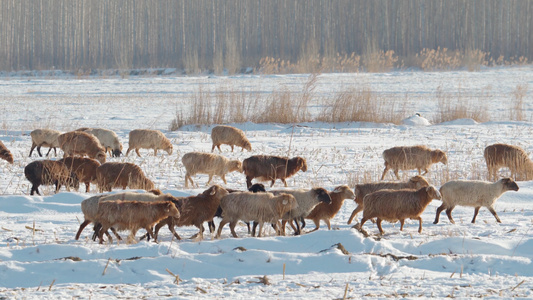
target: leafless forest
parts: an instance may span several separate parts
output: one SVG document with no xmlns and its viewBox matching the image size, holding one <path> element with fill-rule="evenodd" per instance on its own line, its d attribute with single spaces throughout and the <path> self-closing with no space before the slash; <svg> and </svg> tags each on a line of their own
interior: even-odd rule
<svg viewBox="0 0 533 300">
<path fill-rule="evenodd" d="M 525 0 L 372 0 L 298 0 L 276 1 L 238 0 L 219 1 L 205 0 L 93 0 L 0 0 L 0 71 L 54 69 L 73 70 L 152 68 L 169 67 L 183 69 L 191 73 L 207 70 L 218 71 L 224 68 L 237 73 L 242 67 L 257 67 L 262 59 L 267 57 L 292 62 L 317 57 L 323 58 L 354 54 L 363 55 L 378 51 L 392 51 L 407 62 L 425 49 L 445 48 L 463 53 L 475 50 L 481 51 L 493 61 L 524 58 L 531 62 L 533 54 L 533 1 Z"/>
</svg>

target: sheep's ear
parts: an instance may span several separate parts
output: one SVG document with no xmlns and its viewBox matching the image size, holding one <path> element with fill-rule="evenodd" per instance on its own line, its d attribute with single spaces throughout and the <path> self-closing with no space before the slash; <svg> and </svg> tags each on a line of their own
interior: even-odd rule
<svg viewBox="0 0 533 300">
<path fill-rule="evenodd" d="M 285 197 L 282 202 L 283 205 L 287 205 L 288 203 L 288 201 Z"/>
<path fill-rule="evenodd" d="M 336 187 L 333 191 L 334 193 L 338 193 L 342 192 L 343 186 L 340 186 Z"/>
<path fill-rule="evenodd" d="M 215 186 L 210 189 L 212 189 L 209 195 L 215 195 L 217 190 L 217 187 Z"/>
</svg>

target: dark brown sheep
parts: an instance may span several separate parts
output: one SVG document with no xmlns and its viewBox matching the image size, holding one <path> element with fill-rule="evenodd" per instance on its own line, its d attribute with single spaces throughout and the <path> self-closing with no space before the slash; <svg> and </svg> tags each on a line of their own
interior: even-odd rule
<svg viewBox="0 0 533 300">
<path fill-rule="evenodd" d="M 257 178 L 261 181 L 271 181 L 271 187 L 273 186 L 276 179 L 280 179 L 287 188 L 286 178 L 290 177 L 300 170 L 307 172 L 307 164 L 305 159 L 301 157 L 295 157 L 290 159 L 285 157 L 262 155 L 256 155 L 248 158 L 243 161 L 243 171 L 246 176 L 247 185 L 248 189 L 252 184 L 252 179 Z"/>
<path fill-rule="evenodd" d="M 90 158 L 80 157 L 67 157 L 60 160 L 59 161 L 63 162 L 71 172 L 73 172 L 81 183 L 85 183 L 86 188 L 85 192 L 89 193 L 90 189 L 90 183 L 96 183 L 96 169 L 101 165 L 98 161 Z"/>
<path fill-rule="evenodd" d="M 125 190 L 127 186 L 132 189 L 154 190 L 154 185 L 152 181 L 146 177 L 144 173 L 140 167 L 132 163 L 107 162 L 97 168 L 96 173 L 99 192 L 111 191 L 113 187 L 120 187 Z"/>
<path fill-rule="evenodd" d="M 154 239 L 157 239 L 158 232 L 163 225 L 168 225 L 170 230 L 179 241 L 182 238 L 174 231 L 174 226 L 196 226 L 199 230 L 198 238 L 203 239 L 204 228 L 203 223 L 212 220 L 220 204 L 220 200 L 226 195 L 228 194 L 228 191 L 219 185 L 213 185 L 202 193 L 194 196 L 179 198 L 175 203 L 181 213 L 180 218 L 174 218 L 170 217 L 163 220 L 156 225 L 154 232 Z"/>
<path fill-rule="evenodd" d="M 55 192 L 58 192 L 62 185 L 66 186 L 68 191 L 69 187 L 79 188 L 79 182 L 75 174 L 69 171 L 67 167 L 61 161 L 43 160 L 37 160 L 39 161 L 34 161 L 25 166 L 24 171 L 25 176 L 32 184 L 30 195 L 34 195 L 35 192 L 40 195 L 38 188 L 41 185 L 55 185 Z"/>
</svg>

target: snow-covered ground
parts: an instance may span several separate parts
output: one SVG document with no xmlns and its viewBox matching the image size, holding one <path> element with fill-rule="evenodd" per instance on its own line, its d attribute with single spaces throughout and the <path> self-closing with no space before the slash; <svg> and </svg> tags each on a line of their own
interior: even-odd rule
<svg viewBox="0 0 533 300">
<path fill-rule="evenodd" d="M 23 77 L 7 76 L 0 79 L 0 138 L 16 157 L 13 165 L 0 160 L 0 298 L 98 298 L 102 297 L 141 298 L 270 298 L 453 297 L 533 297 L 533 203 L 533 182 L 518 182 L 519 192 L 506 192 L 494 205 L 503 223 L 498 224 L 488 210 L 482 208 L 475 224 L 470 224 L 474 208 L 458 207 L 452 213 L 457 224 L 450 224 L 443 212 L 439 225 L 432 224 L 439 201 L 433 201 L 423 214 L 423 232 L 418 234 L 418 221 L 407 221 L 402 233 L 398 224 L 383 223 L 385 235 L 378 238 L 376 225 L 368 222 L 363 227 L 371 236 L 365 237 L 346 222 L 356 205 L 348 199 L 332 222 L 333 230 L 328 231 L 324 223 L 319 231 L 299 236 L 276 237 L 271 230 L 263 239 L 249 237 L 243 224 L 236 229 L 241 238 L 232 238 L 226 226 L 219 241 L 209 235 L 202 241 L 175 241 L 164 227 L 160 233 L 160 243 L 142 241 L 132 245 L 121 244 L 101 245 L 90 240 L 90 225 L 78 241 L 73 238 L 83 217 L 80 207 L 81 200 L 98 193 L 93 185 L 90 193 L 62 191 L 54 195 L 52 187 L 40 187 L 45 196 L 29 196 L 30 185 L 23 175 L 24 166 L 39 157 L 28 157 L 31 142 L 29 131 L 42 127 L 65 131 L 83 127 L 102 127 L 115 130 L 127 150 L 129 131 L 138 127 L 162 130 L 174 143 L 174 153 L 170 156 L 163 152 L 154 157 L 152 151 L 141 150 L 142 158 L 133 154 L 108 160 L 133 162 L 139 165 L 161 190 L 178 196 L 201 193 L 206 187 L 207 175 L 196 175 L 200 188 L 185 189 L 182 155 L 191 151 L 211 151 L 210 126 L 189 126 L 171 133 L 168 128 L 177 111 L 201 88 L 216 91 L 248 90 L 265 93 L 282 88 L 297 92 L 302 90 L 309 76 L 303 75 L 262 76 L 247 75 L 226 77 L 132 77 L 127 78 Z M 525 121 L 510 121 L 507 117 L 513 92 L 519 84 L 533 88 L 533 67 L 486 69 L 480 72 L 398 72 L 383 74 L 325 74 L 318 77 L 315 95 L 320 98 L 356 86 L 365 86 L 382 95 L 404 101 L 405 121 L 403 125 L 367 123 L 231 124 L 244 130 L 252 144 L 253 152 L 231 152 L 223 145 L 223 155 L 241 160 L 253 154 L 272 154 L 306 157 L 309 167 L 288 180 L 289 188 L 323 187 L 332 191 L 337 185 L 377 181 L 383 170 L 382 151 L 393 146 L 422 144 L 446 151 L 449 163 L 433 165 L 426 179 L 438 187 L 450 179 L 486 179 L 483 148 L 497 142 L 519 145 L 529 153 L 533 151 L 532 93 L 528 91 L 524 99 Z M 480 123 L 467 119 L 432 125 L 435 115 L 437 88 L 466 98 L 487 94 L 471 103 L 487 110 L 493 117 L 490 122 Z M 245 189 L 245 179 L 242 174 L 232 173 L 227 176 L 229 188 Z M 194 226 L 176 229 L 184 237 L 198 232 Z M 400 172 L 403 181 L 417 172 Z M 308 221 L 305 231 L 314 228 Z M 223 184 L 218 177 L 213 183 Z"/>
</svg>

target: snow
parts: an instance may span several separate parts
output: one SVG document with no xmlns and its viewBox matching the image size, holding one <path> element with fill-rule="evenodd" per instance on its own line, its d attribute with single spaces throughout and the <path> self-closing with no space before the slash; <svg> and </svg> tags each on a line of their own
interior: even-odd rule
<svg viewBox="0 0 533 300">
<path fill-rule="evenodd" d="M 0 162 L 0 296 L 8 298 L 179 298 L 337 298 L 388 297 L 533 298 L 533 203 L 533 182 L 518 182 L 520 191 L 504 193 L 494 206 L 503 223 L 499 224 L 485 208 L 481 209 L 475 224 L 470 224 L 474 209 L 457 206 L 452 213 L 457 224 L 450 224 L 443 213 L 439 224 L 431 224 L 440 201 L 434 200 L 422 214 L 423 230 L 419 235 L 417 221 L 407 221 L 403 231 L 399 232 L 399 223 L 383 223 L 384 236 L 378 237 L 376 225 L 368 222 L 362 228 L 371 235 L 367 237 L 346 222 L 356 205 L 348 199 L 332 222 L 333 231 L 322 225 L 318 231 L 300 236 L 277 237 L 270 228 L 264 238 L 250 238 L 243 223 L 236 227 L 240 238 L 232 238 L 228 229 L 224 227 L 221 240 L 214 240 L 208 233 L 203 241 L 187 239 L 177 242 L 166 228 L 160 229 L 160 243 L 141 241 L 136 244 L 101 245 L 90 240 L 91 226 L 87 227 L 78 241 L 73 238 L 83 218 L 79 202 L 98 193 L 92 184 L 90 193 L 63 190 L 55 195 L 51 186 L 39 187 L 44 196 L 29 196 L 30 185 L 23 175 L 24 166 L 39 157 L 28 157 L 31 140 L 28 133 L 35 128 L 48 127 L 64 131 L 84 127 L 104 127 L 116 131 L 126 150 L 129 131 L 138 127 L 162 130 L 174 143 L 174 153 L 153 155 L 153 151 L 141 150 L 141 158 L 134 154 L 108 160 L 137 163 L 162 191 L 181 196 L 201 193 L 206 187 L 207 175 L 194 176 L 200 188 L 185 189 L 182 155 L 191 151 L 210 151 L 210 126 L 188 126 L 170 133 L 168 127 L 178 109 L 187 103 L 200 86 L 213 91 L 239 89 L 268 93 L 281 87 L 300 92 L 307 80 L 307 75 L 181 77 L 165 76 L 120 78 L 116 77 L 21 76 L 10 74 L 0 79 L 2 93 L 0 138 L 15 156 L 15 163 Z M 517 84 L 533 84 L 532 67 L 487 69 L 478 72 L 397 72 L 385 74 L 324 74 L 319 76 L 315 93 L 321 97 L 358 85 L 365 85 L 380 94 L 404 101 L 406 123 L 399 125 L 356 122 L 343 123 L 261 124 L 246 123 L 230 124 L 245 131 L 252 144 L 253 152 L 230 151 L 228 146 L 222 146 L 224 156 L 241 160 L 253 154 L 270 154 L 306 157 L 309 169 L 287 180 L 290 188 L 323 187 L 331 191 L 338 185 L 378 180 L 383 170 L 382 151 L 393 146 L 423 144 L 447 152 L 449 163 L 432 165 L 427 180 L 438 187 L 450 179 L 486 179 L 486 168 L 482 153 L 485 146 L 498 142 L 518 145 L 528 152 L 533 151 L 532 92 L 524 98 L 526 121 L 513 121 L 508 118 L 509 99 Z M 437 87 L 466 95 L 476 95 L 490 86 L 490 96 L 474 103 L 487 108 L 492 117 L 490 122 L 478 123 L 470 118 L 432 125 L 437 105 L 434 95 Z M 245 189 L 245 179 L 242 174 L 229 173 L 227 188 Z M 181 227 L 176 229 L 182 237 L 190 237 L 198 231 L 195 227 Z M 417 172 L 400 172 L 403 181 Z M 306 231 L 314 228 L 313 222 L 307 222 Z M 224 184 L 216 176 L 213 183 Z"/>
</svg>

